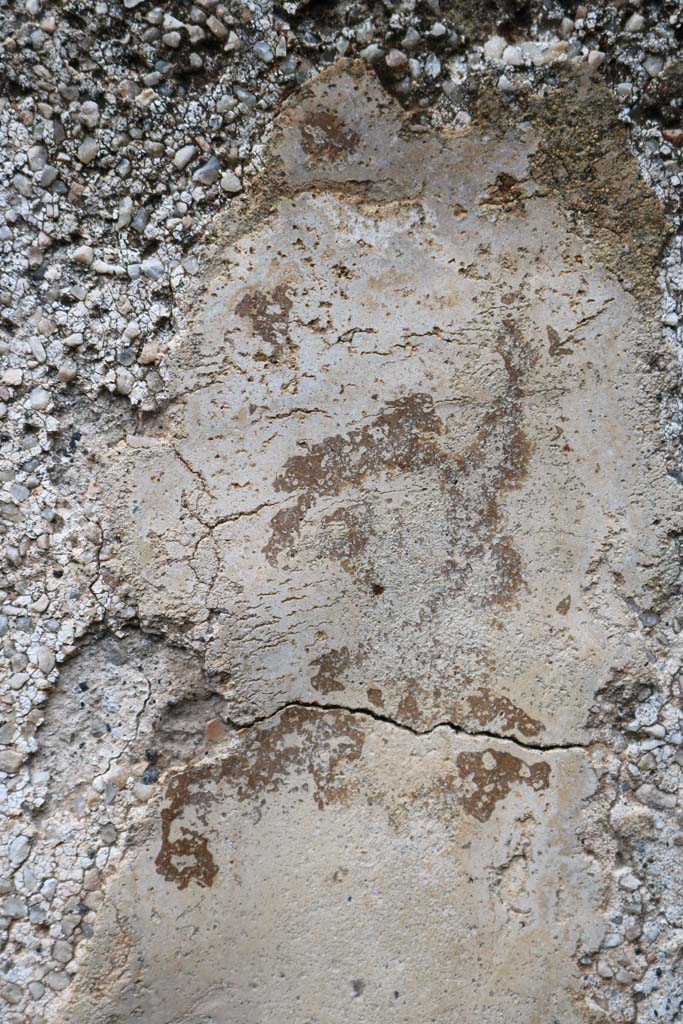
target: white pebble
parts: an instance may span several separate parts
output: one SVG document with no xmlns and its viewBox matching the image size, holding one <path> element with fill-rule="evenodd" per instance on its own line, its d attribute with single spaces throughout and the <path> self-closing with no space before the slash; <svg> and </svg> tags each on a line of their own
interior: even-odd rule
<svg viewBox="0 0 683 1024">
<path fill-rule="evenodd" d="M 94 252 L 91 246 L 83 245 L 74 250 L 73 257 L 75 261 L 84 265 L 88 266 L 92 265 L 94 257 Z"/>
<path fill-rule="evenodd" d="M 624 26 L 624 30 L 629 33 L 638 33 L 642 32 L 645 24 L 645 20 L 643 16 L 637 13 L 633 13 L 627 20 Z"/>
<path fill-rule="evenodd" d="M 17 368 L 11 368 L 4 371 L 2 379 L 4 384 L 13 387 L 20 386 L 23 379 L 23 375 L 21 370 Z"/>
<path fill-rule="evenodd" d="M 502 54 L 502 58 L 503 62 L 511 66 L 521 66 L 523 63 L 523 56 L 521 48 L 517 46 L 506 46 Z"/>
<path fill-rule="evenodd" d="M 484 55 L 489 60 L 500 60 L 506 47 L 506 43 L 505 39 L 499 36 L 493 36 L 488 39 L 484 45 Z"/>
<path fill-rule="evenodd" d="M 36 387 L 30 392 L 29 400 L 31 407 L 37 410 L 43 410 L 47 408 L 51 400 L 51 396 L 48 390 L 41 387 Z"/>
<path fill-rule="evenodd" d="M 242 184 L 239 178 L 231 170 L 226 170 L 221 177 L 220 188 L 229 193 L 239 193 L 242 189 Z"/>
<path fill-rule="evenodd" d="M 98 151 L 98 143 L 93 137 L 86 137 L 78 148 L 77 155 L 80 162 L 87 165 L 96 158 Z"/>
<path fill-rule="evenodd" d="M 189 144 L 177 150 L 173 159 L 173 163 L 177 169 L 182 170 L 185 168 L 196 155 L 198 151 L 196 146 Z"/>
</svg>

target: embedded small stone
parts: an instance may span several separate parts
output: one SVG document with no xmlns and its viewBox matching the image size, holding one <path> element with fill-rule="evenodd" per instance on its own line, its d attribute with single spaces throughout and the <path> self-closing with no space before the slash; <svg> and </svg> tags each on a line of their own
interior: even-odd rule
<svg viewBox="0 0 683 1024">
<path fill-rule="evenodd" d="M 597 50 L 590 50 L 587 59 L 588 66 L 592 69 L 596 69 L 601 66 L 605 59 L 605 53 Z"/>
<path fill-rule="evenodd" d="M 8 982 L 0 990 L 0 995 L 5 1002 L 10 1005 L 17 1005 L 20 1003 L 23 993 L 22 987 L 12 982 Z"/>
<path fill-rule="evenodd" d="M 264 41 L 259 41 L 254 45 L 253 50 L 254 54 L 258 57 L 258 59 L 267 64 L 271 63 L 273 60 L 273 53 L 270 47 Z"/>
<path fill-rule="evenodd" d="M 9 860 L 15 866 L 19 866 L 26 860 L 29 855 L 31 846 L 31 841 L 29 837 L 25 835 L 19 835 L 12 840 L 9 846 Z"/>
<path fill-rule="evenodd" d="M 619 887 L 631 893 L 636 891 L 642 886 L 640 881 L 632 872 L 628 871 L 619 877 Z"/>
<path fill-rule="evenodd" d="M 30 148 L 27 155 L 28 157 L 29 165 L 32 171 L 36 172 L 43 169 L 46 165 L 47 161 L 47 151 L 45 147 L 41 145 L 37 145 Z"/>
<path fill-rule="evenodd" d="M 91 266 L 94 259 L 94 252 L 91 246 L 83 245 L 77 248 L 73 253 L 73 257 L 75 261 L 86 266 Z"/>
<path fill-rule="evenodd" d="M 184 170 L 187 165 L 192 161 L 198 152 L 197 147 L 191 144 L 188 144 L 177 150 L 173 159 L 174 165 L 180 170 Z"/>
<path fill-rule="evenodd" d="M 499 36 L 493 36 L 488 39 L 484 45 L 484 54 L 488 60 L 500 60 L 503 56 L 507 44 L 504 38 Z"/>
<path fill-rule="evenodd" d="M 36 387 L 31 392 L 29 396 L 29 401 L 32 408 L 40 411 L 46 409 L 50 403 L 51 399 L 50 392 L 41 387 Z"/>
<path fill-rule="evenodd" d="M 159 353 L 159 348 L 158 341 L 155 339 L 145 343 L 138 358 L 138 362 L 142 365 L 149 365 L 153 364 L 157 361 Z"/>
<path fill-rule="evenodd" d="M 219 39 L 226 39 L 228 36 L 228 30 L 222 21 L 221 21 L 213 15 L 210 15 L 206 22 L 207 26 L 211 33 Z"/>
<path fill-rule="evenodd" d="M 20 919 L 26 917 L 28 912 L 28 906 L 26 900 L 22 897 L 18 895 L 9 895 L 4 899 L 0 905 L 0 912 L 6 916 L 13 919 Z"/>
<path fill-rule="evenodd" d="M 646 783 L 639 786 L 635 793 L 636 798 L 644 804 L 659 809 L 670 809 L 675 807 L 677 803 L 677 797 L 675 793 L 669 793 L 662 791 L 650 783 Z"/>
<path fill-rule="evenodd" d="M 41 188 L 48 188 L 54 183 L 58 176 L 58 172 L 56 168 L 47 164 L 43 169 L 39 181 Z"/>
<path fill-rule="evenodd" d="M 643 31 L 645 24 L 645 19 L 640 13 L 635 12 L 627 19 L 624 28 L 627 33 L 639 33 Z"/>
<path fill-rule="evenodd" d="M 69 962 L 73 957 L 73 948 L 71 944 L 64 940 L 57 940 L 54 944 L 52 950 L 52 954 L 54 958 L 58 963 L 65 964 Z"/>
<path fill-rule="evenodd" d="M 238 176 L 230 170 L 225 170 L 222 175 L 220 182 L 220 186 L 223 191 L 234 194 L 240 192 L 242 189 L 242 183 Z"/>
<path fill-rule="evenodd" d="M 401 71 L 407 67 L 408 61 L 406 54 L 399 50 L 395 49 L 391 49 L 385 57 L 385 62 L 390 69 L 396 71 Z"/>
<path fill-rule="evenodd" d="M 192 180 L 207 186 L 211 185 L 220 178 L 221 170 L 220 160 L 213 155 L 209 160 L 195 171 L 192 176 Z"/>
<path fill-rule="evenodd" d="M 419 44 L 421 40 L 420 33 L 411 25 L 406 32 L 402 40 L 402 44 L 403 48 L 409 51 L 414 50 Z"/>
<path fill-rule="evenodd" d="M 18 368 L 10 368 L 5 370 L 2 376 L 3 383 L 11 387 L 17 387 L 21 385 L 23 380 L 23 372 Z"/>
<path fill-rule="evenodd" d="M 117 230 L 121 230 L 129 225 L 132 219 L 133 203 L 131 197 L 124 197 L 119 205 L 116 226 Z"/>
<path fill-rule="evenodd" d="M 118 836 L 118 831 L 114 824 L 108 822 L 101 828 L 100 835 L 102 842 L 106 845 L 113 845 L 116 843 Z"/>
<path fill-rule="evenodd" d="M 131 372 L 124 368 L 120 368 L 116 373 L 116 393 L 123 395 L 129 395 L 132 391 L 135 381 L 135 379 Z"/>
<path fill-rule="evenodd" d="M 37 651 L 37 662 L 38 666 L 43 673 L 47 675 L 51 672 L 55 665 L 55 657 L 54 652 L 48 647 L 42 644 Z"/>
<path fill-rule="evenodd" d="M 60 364 L 58 368 L 58 376 L 61 381 L 68 383 L 76 379 L 77 373 L 77 366 L 72 360 L 66 360 Z"/>
<path fill-rule="evenodd" d="M 93 101 L 85 101 L 81 106 L 78 116 L 78 120 L 83 124 L 91 128 L 95 127 L 98 123 L 100 118 L 100 112 L 97 103 Z"/>
<path fill-rule="evenodd" d="M 161 260 L 157 257 L 149 257 L 143 261 L 141 267 L 142 273 L 148 278 L 152 280 L 158 280 L 165 275 L 165 269 Z"/>
<path fill-rule="evenodd" d="M 99 147 L 97 141 L 92 137 L 86 137 L 79 147 L 77 152 L 78 158 L 83 164 L 90 164 L 97 156 Z"/>
<path fill-rule="evenodd" d="M 437 78 L 441 72 L 441 62 L 435 54 L 429 54 L 425 62 L 425 72 L 427 76 L 432 79 Z"/>
<path fill-rule="evenodd" d="M 69 976 L 67 973 L 60 971 L 51 971 L 45 976 L 44 980 L 47 986 L 54 991 L 60 992 L 65 990 L 68 986 L 69 982 Z"/>
<path fill-rule="evenodd" d="M 518 66 L 522 65 L 524 61 L 521 47 L 517 46 L 509 45 L 503 50 L 502 57 L 503 62 L 512 66 Z"/>
</svg>

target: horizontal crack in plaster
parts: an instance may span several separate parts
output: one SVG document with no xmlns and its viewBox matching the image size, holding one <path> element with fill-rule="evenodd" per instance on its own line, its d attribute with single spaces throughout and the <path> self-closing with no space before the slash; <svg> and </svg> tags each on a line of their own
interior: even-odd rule
<svg viewBox="0 0 683 1024">
<path fill-rule="evenodd" d="M 225 725 L 242 732 L 246 731 L 271 720 L 284 711 L 293 708 L 327 711 L 334 711 L 367 717 L 377 722 L 387 724 L 418 737 L 428 736 L 441 728 L 445 728 L 458 735 L 481 739 L 489 739 L 512 744 L 523 749 L 542 752 L 552 752 L 562 750 L 585 751 L 590 749 L 597 741 L 582 744 L 578 743 L 563 743 L 545 744 L 538 742 L 531 742 L 485 730 L 470 731 L 448 720 L 439 721 L 429 728 L 421 730 L 365 707 L 350 707 L 340 704 L 305 701 L 291 701 L 281 705 L 275 710 L 265 715 L 255 717 L 245 724 L 241 724 L 224 716 L 220 716 Z"/>
</svg>

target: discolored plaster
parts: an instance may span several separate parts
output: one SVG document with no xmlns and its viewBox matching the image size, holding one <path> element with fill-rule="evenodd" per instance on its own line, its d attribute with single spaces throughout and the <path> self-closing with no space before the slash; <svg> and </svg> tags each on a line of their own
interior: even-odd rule
<svg viewBox="0 0 683 1024">
<path fill-rule="evenodd" d="M 193 656 L 200 694 L 154 719 L 165 778 L 129 835 L 126 857 L 108 887 L 98 929 L 68 1006 L 74 1024 L 132 1020 L 200 1022 L 391 1019 L 475 1019 L 579 1022 L 590 1018 L 580 998 L 583 966 L 605 938 L 605 861 L 617 854 L 611 832 L 597 841 L 610 767 L 599 706 L 615 688 L 644 686 L 653 670 L 644 638 L 633 626 L 634 610 L 657 604 L 678 571 L 670 536 L 680 518 L 679 501 L 657 438 L 660 396 L 672 370 L 653 323 L 659 248 L 639 219 L 632 228 L 644 273 L 636 280 L 599 208 L 617 181 L 606 154 L 582 199 L 577 197 L 584 150 L 559 173 L 553 110 L 565 103 L 575 124 L 582 103 L 613 111 L 586 80 L 565 80 L 545 110 L 487 120 L 484 98 L 470 128 L 430 131 L 403 112 L 364 66 L 342 60 L 302 89 L 276 119 L 264 175 L 237 218 L 216 222 L 206 270 L 186 301 L 186 324 L 167 360 L 170 401 L 102 459 L 97 501 L 103 513 L 107 571 L 113 587 L 134 595 L 140 627 Z M 615 128 L 622 178 L 638 193 L 635 169 Z M 175 713 L 196 737 L 192 751 L 174 746 Z M 100 977 L 112 944 L 123 964 L 111 980 Z M 662 215 L 648 194 L 643 217 Z"/>
</svg>

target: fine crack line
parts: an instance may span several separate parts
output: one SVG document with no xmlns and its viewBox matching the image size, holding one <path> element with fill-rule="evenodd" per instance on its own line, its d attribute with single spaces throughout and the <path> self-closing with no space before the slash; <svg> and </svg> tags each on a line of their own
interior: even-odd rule
<svg viewBox="0 0 683 1024">
<path fill-rule="evenodd" d="M 261 716 L 256 716 L 247 723 L 239 723 L 228 717 L 220 716 L 223 723 L 239 732 L 246 731 L 271 720 L 284 711 L 293 708 L 307 709 L 323 711 L 339 711 L 354 715 L 362 715 L 381 723 L 390 725 L 418 737 L 428 736 L 441 728 L 448 728 L 453 734 L 481 739 L 489 739 L 512 744 L 527 750 L 545 753 L 562 750 L 575 751 L 585 751 L 591 748 L 596 741 L 584 744 L 574 743 L 559 743 L 551 744 L 535 743 L 509 735 L 503 735 L 487 730 L 470 731 L 447 720 L 440 721 L 428 728 L 421 730 L 369 708 L 361 707 L 350 707 L 339 704 L 297 700 L 285 703 L 273 711 Z"/>
</svg>

